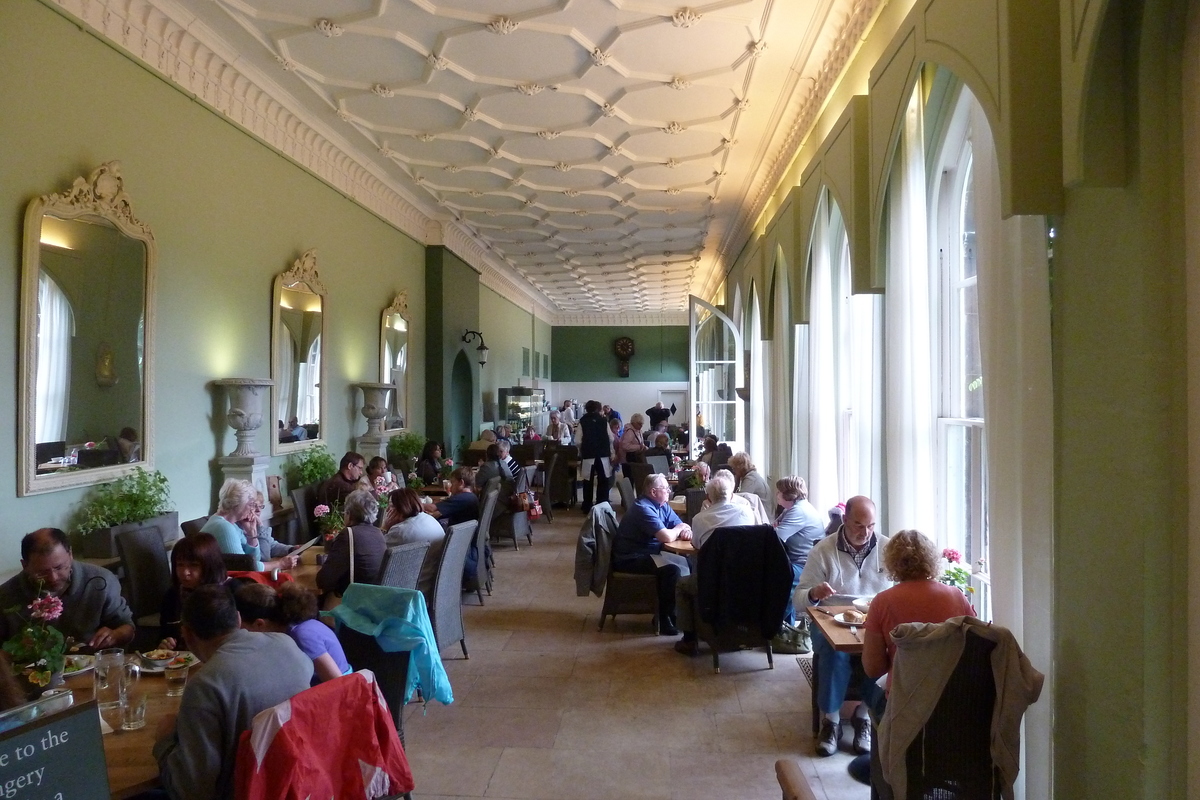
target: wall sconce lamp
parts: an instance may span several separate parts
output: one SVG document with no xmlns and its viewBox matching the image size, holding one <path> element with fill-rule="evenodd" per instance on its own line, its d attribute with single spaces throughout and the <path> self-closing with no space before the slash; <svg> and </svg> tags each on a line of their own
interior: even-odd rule
<svg viewBox="0 0 1200 800">
<path fill-rule="evenodd" d="M 480 343 L 477 348 L 477 360 L 481 367 L 486 365 L 489 353 L 489 349 L 485 344 L 483 336 L 481 332 L 467 329 L 462 338 L 462 341 L 469 344 L 473 339 L 477 337 Z"/>
</svg>

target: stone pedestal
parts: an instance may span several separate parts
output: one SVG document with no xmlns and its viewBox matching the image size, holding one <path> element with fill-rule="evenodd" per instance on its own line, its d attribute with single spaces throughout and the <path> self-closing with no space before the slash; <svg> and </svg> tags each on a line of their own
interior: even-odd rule
<svg viewBox="0 0 1200 800">
<path fill-rule="evenodd" d="M 369 461 L 376 456 L 387 457 L 387 444 L 391 434 L 382 428 L 388 413 L 388 394 L 396 389 L 394 384 L 374 383 L 357 383 L 353 386 L 363 391 L 364 402 L 360 411 L 367 420 L 368 427 L 366 433 L 356 439 L 356 451 Z"/>
<path fill-rule="evenodd" d="M 223 480 L 234 479 L 250 481 L 264 497 L 265 505 L 261 518 L 265 520 L 270 518 L 277 509 L 273 508 L 267 491 L 266 478 L 271 459 L 266 455 L 242 456 L 231 456 L 218 457 L 217 462 L 221 469 Z"/>
</svg>

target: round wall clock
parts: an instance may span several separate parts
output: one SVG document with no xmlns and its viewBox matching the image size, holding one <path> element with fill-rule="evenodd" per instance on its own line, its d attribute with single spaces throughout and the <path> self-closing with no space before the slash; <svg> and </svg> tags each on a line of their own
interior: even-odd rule
<svg viewBox="0 0 1200 800">
<path fill-rule="evenodd" d="M 635 345 L 633 340 L 628 337 L 620 337 L 614 343 L 614 351 L 617 356 L 623 360 L 627 360 L 633 356 L 635 352 Z"/>
</svg>

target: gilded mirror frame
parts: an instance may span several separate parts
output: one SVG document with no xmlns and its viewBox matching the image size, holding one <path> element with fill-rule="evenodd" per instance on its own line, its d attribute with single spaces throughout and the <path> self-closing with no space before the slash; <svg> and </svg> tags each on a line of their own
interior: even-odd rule
<svg viewBox="0 0 1200 800">
<path fill-rule="evenodd" d="M 273 456 L 285 455 L 302 451 L 314 446 L 325 444 L 326 427 L 329 423 L 327 393 L 327 324 L 328 310 L 326 301 L 327 290 L 317 274 L 316 249 L 309 249 L 286 271 L 275 276 L 272 301 L 271 354 L 271 374 L 274 384 L 271 388 L 271 452 Z M 282 370 L 279 355 L 279 337 L 283 334 L 280 307 L 283 291 L 300 285 L 321 299 L 321 351 L 320 370 L 317 381 L 320 388 L 318 408 L 319 433 L 317 437 L 294 442 L 280 442 L 276 426 Z"/>
<path fill-rule="evenodd" d="M 22 254 L 20 368 L 17 495 L 28 496 L 109 482 L 133 473 L 138 468 L 154 470 L 155 281 L 156 271 L 156 242 L 150 227 L 134 215 L 131 199 L 124 189 L 120 161 L 102 163 L 86 177 L 77 177 L 68 191 L 38 196 L 27 207 L 24 225 Z M 36 452 L 36 404 L 38 317 L 38 288 L 41 265 L 42 219 L 48 214 L 60 219 L 112 226 L 121 234 L 142 244 L 145 254 L 142 308 L 143 318 L 141 378 L 141 406 L 140 457 L 139 461 L 75 470 L 62 470 L 38 475 Z M 96 374 L 97 384 L 109 386 L 116 382 L 116 376 L 104 374 L 98 360 Z"/>
<path fill-rule="evenodd" d="M 387 335 L 389 319 L 392 315 L 398 315 L 405 320 L 409 337 L 408 345 L 411 354 L 411 319 L 408 307 L 408 291 L 404 290 L 396 294 L 391 305 L 382 311 L 381 318 L 379 356 L 379 383 L 392 383 L 391 365 L 387 363 Z M 409 414 L 408 389 L 411 370 L 406 362 L 403 385 L 395 385 L 388 421 L 392 419 L 391 411 L 397 407 L 403 410 L 404 424 L 401 428 L 386 427 L 390 430 L 399 430 L 407 427 Z"/>
</svg>

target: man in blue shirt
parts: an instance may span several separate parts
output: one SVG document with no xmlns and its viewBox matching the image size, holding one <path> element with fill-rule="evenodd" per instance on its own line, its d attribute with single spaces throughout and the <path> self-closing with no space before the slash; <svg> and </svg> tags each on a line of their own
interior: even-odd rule
<svg viewBox="0 0 1200 800">
<path fill-rule="evenodd" d="M 675 605 L 675 587 L 680 574 L 679 567 L 672 564 L 658 565 L 652 557 L 660 553 L 662 544 L 678 540 L 691 540 L 692 534 L 690 526 L 682 522 L 668 504 L 670 490 L 665 475 L 655 474 L 646 479 L 642 495 L 624 515 L 612 543 L 612 567 L 615 571 L 656 575 L 659 606 L 659 634 L 667 636 L 677 636 Z"/>
</svg>

